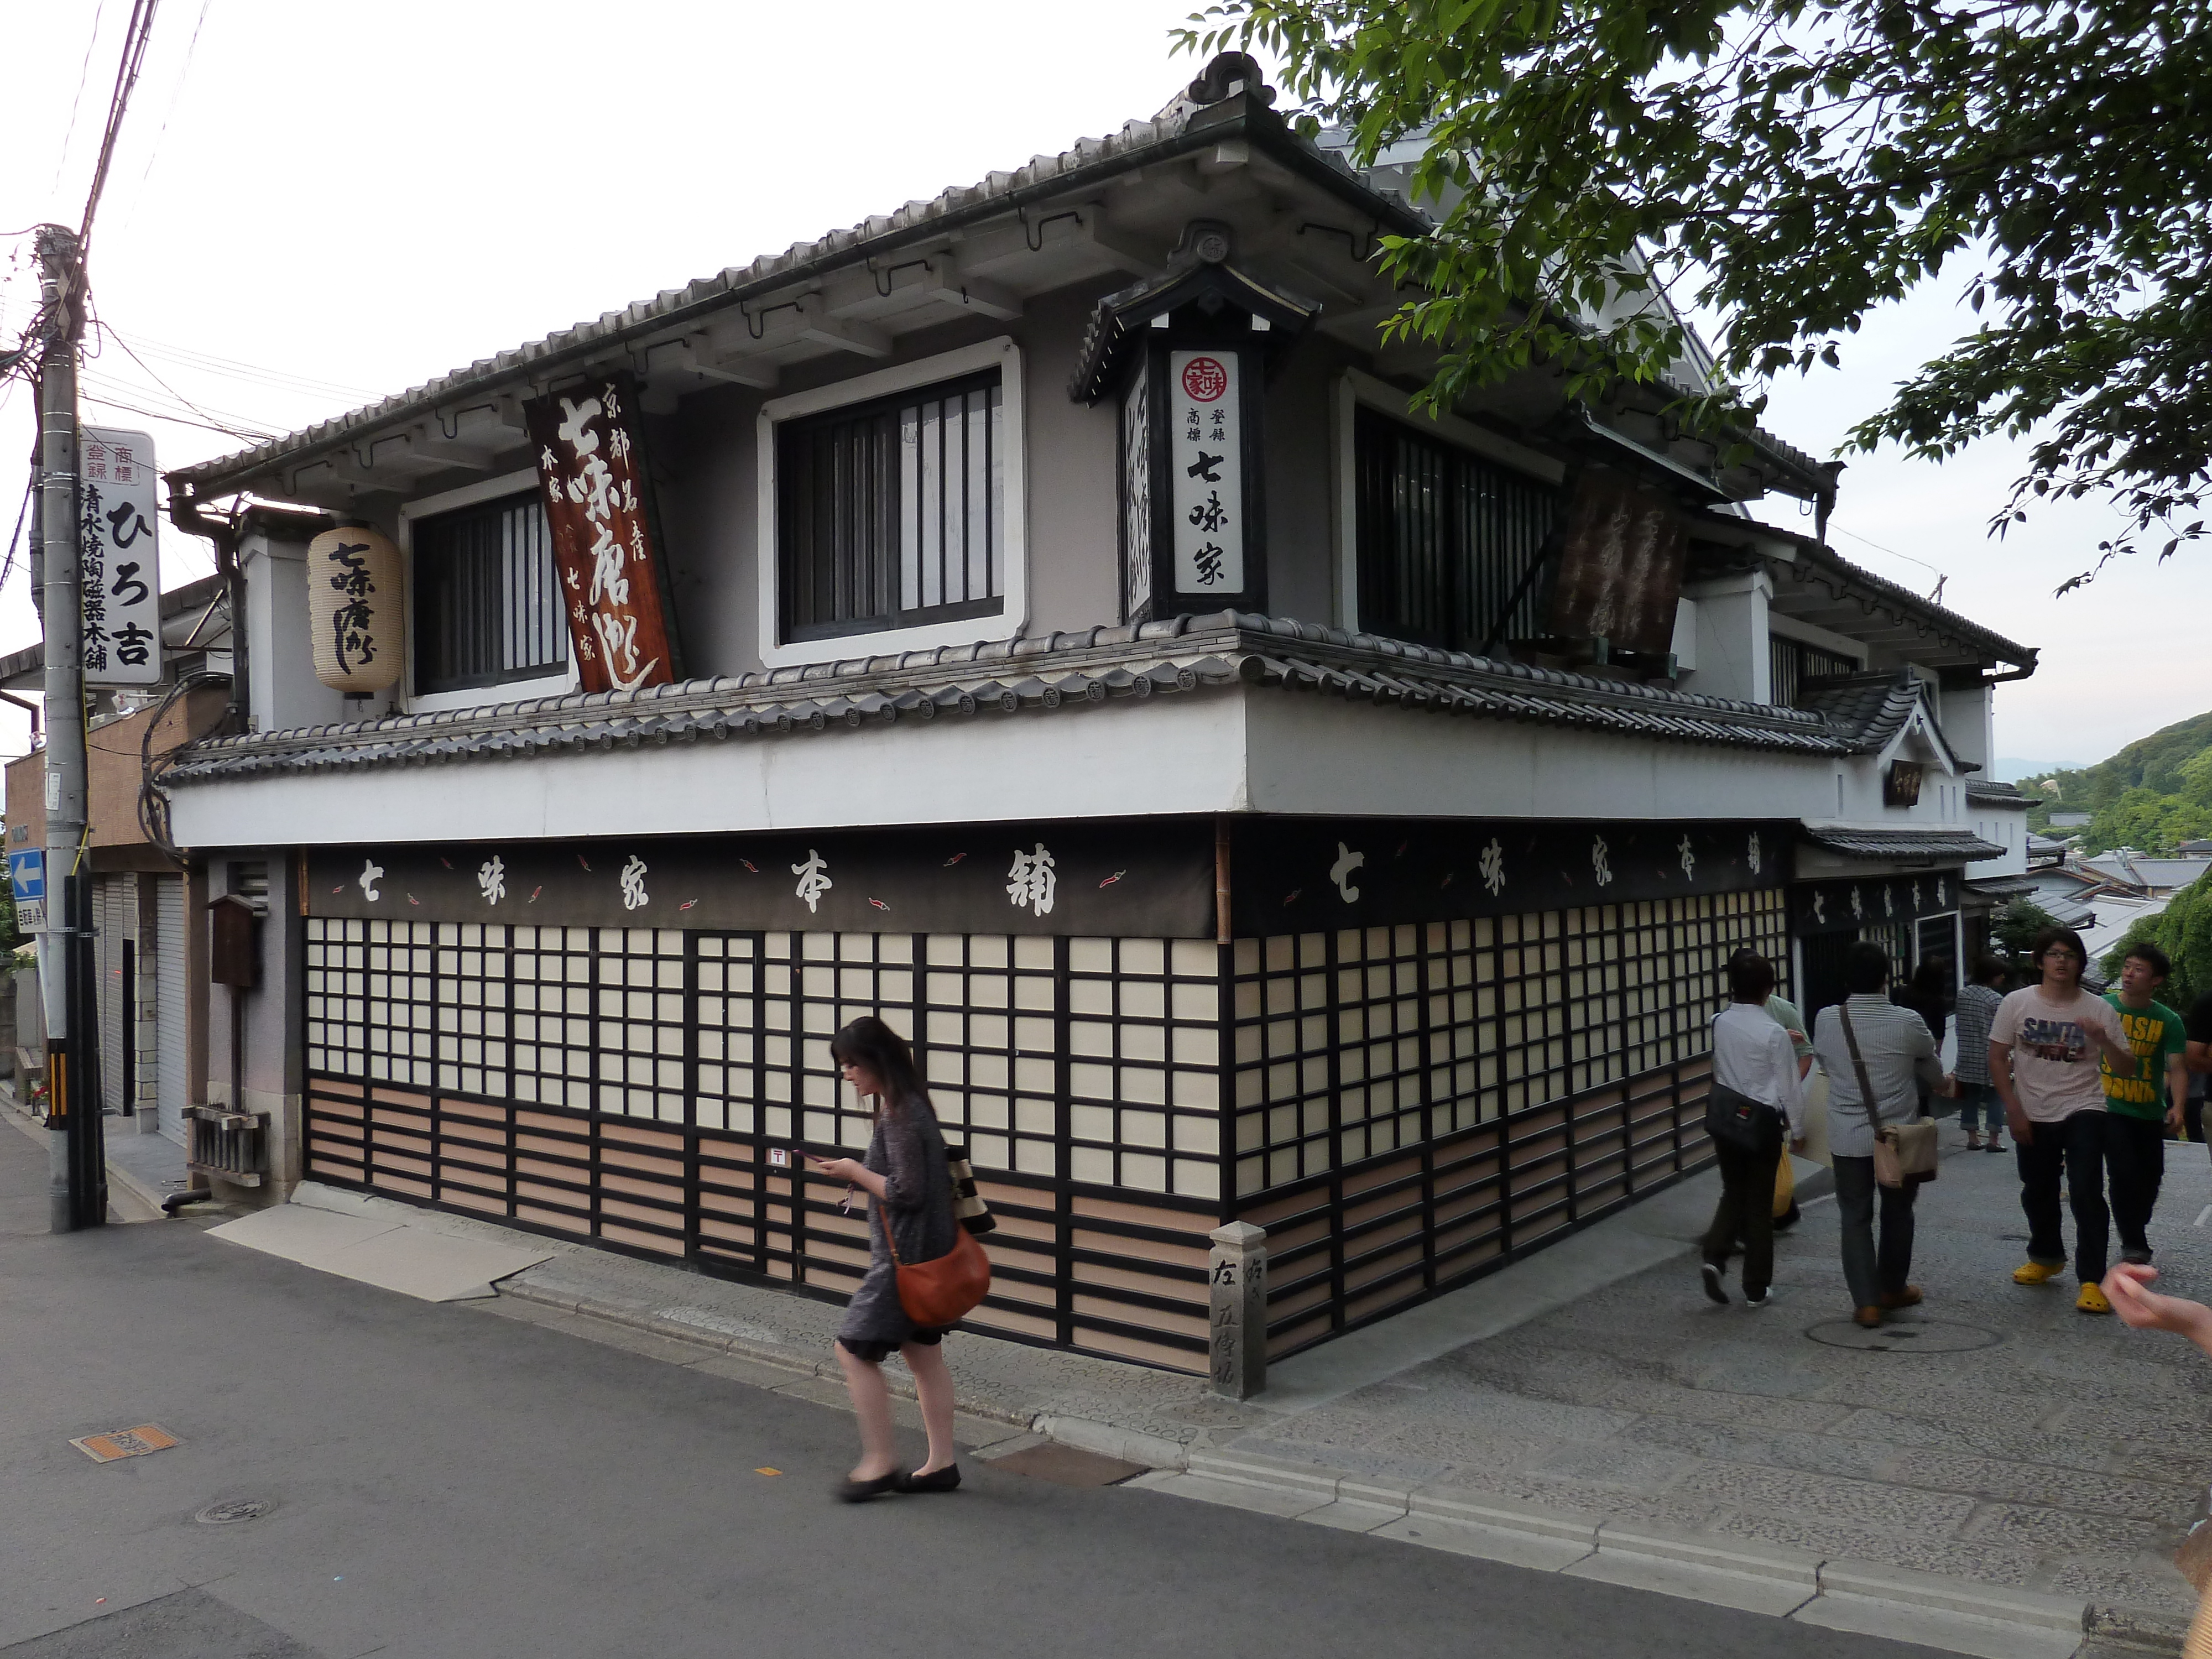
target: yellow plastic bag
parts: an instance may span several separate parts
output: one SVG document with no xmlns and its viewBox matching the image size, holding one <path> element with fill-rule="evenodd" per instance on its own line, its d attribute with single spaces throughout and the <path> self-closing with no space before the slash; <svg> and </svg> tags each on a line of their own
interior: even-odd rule
<svg viewBox="0 0 2212 1659">
<path fill-rule="evenodd" d="M 1778 1163 L 1771 1214 L 1778 1220 L 1788 1213 L 1795 1200 L 1795 1182 L 1791 1156 L 1785 1146 Z"/>
</svg>

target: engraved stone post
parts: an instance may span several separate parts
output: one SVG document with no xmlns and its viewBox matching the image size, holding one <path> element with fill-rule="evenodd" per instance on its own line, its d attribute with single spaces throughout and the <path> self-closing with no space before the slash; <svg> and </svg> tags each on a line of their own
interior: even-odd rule
<svg viewBox="0 0 2212 1659">
<path fill-rule="evenodd" d="M 1238 1221 L 1212 1231 L 1209 1264 L 1211 1392 L 1239 1401 L 1261 1393 L 1267 1385 L 1266 1230 Z"/>
</svg>

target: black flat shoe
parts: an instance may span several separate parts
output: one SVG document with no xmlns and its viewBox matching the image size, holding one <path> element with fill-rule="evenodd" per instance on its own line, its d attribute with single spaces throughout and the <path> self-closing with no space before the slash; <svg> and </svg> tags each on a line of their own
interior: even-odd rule
<svg viewBox="0 0 2212 1659">
<path fill-rule="evenodd" d="M 896 1491 L 904 1493 L 949 1492 L 958 1487 L 962 1478 L 957 1465 L 952 1464 L 925 1474 L 902 1473 L 892 1476 Z"/>
<path fill-rule="evenodd" d="M 904 1475 L 896 1472 L 872 1480 L 862 1480 L 848 1478 L 834 1489 L 833 1494 L 840 1502 L 860 1503 L 868 1501 L 885 1492 L 903 1490 Z"/>
</svg>

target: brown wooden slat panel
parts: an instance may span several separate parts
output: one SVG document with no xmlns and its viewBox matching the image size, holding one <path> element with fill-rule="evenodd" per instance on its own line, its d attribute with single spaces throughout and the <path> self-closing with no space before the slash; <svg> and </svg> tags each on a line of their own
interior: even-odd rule
<svg viewBox="0 0 2212 1659">
<path fill-rule="evenodd" d="M 1178 1371 L 1203 1375 L 1206 1370 L 1205 1355 L 1161 1343 L 1148 1341 L 1079 1324 L 1074 1330 L 1074 1346 L 1080 1350 Z"/>
<path fill-rule="evenodd" d="M 684 1249 L 684 1242 L 680 1234 L 672 1237 L 616 1225 L 603 1225 L 600 1231 L 601 1237 L 664 1255 L 682 1255 Z"/>
</svg>

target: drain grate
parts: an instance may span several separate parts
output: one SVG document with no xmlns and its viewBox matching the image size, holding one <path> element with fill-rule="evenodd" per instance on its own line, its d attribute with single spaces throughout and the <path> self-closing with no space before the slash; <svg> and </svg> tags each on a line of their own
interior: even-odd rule
<svg viewBox="0 0 2212 1659">
<path fill-rule="evenodd" d="M 257 1520 L 272 1512 L 275 1504 L 267 1501 L 253 1499 L 237 1499 L 211 1504 L 197 1512 L 193 1518 L 196 1522 L 209 1525 L 227 1525 Z"/>
</svg>

